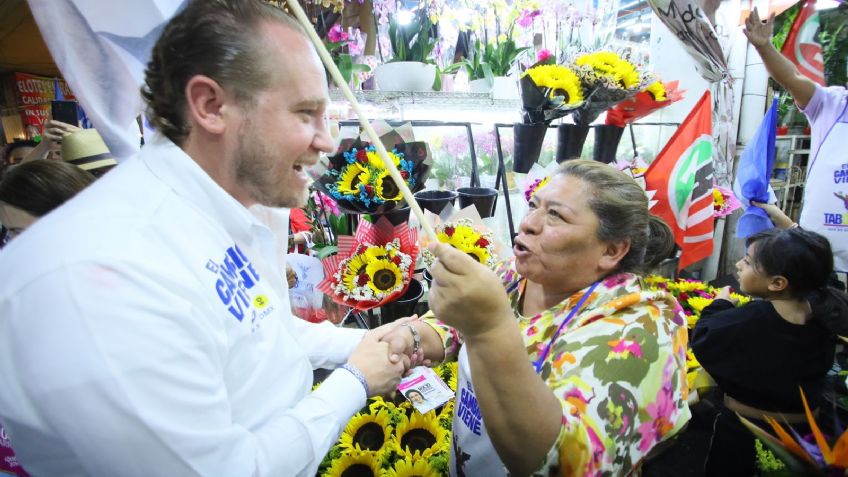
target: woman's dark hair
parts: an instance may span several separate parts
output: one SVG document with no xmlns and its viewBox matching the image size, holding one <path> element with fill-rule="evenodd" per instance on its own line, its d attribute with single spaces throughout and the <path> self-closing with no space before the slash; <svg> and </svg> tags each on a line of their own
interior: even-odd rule
<svg viewBox="0 0 848 477">
<path fill-rule="evenodd" d="M 424 398 L 423 394 L 419 391 L 416 389 L 411 389 L 406 391 L 406 395 L 408 398 L 410 394 L 414 393 L 418 394 L 421 398 Z"/>
<path fill-rule="evenodd" d="M 630 251 L 619 263 L 616 272 L 642 272 L 653 267 L 671 254 L 674 248 L 674 239 L 672 231 L 666 223 L 648 211 L 648 200 L 644 190 L 632 177 L 606 164 L 590 160 L 566 160 L 558 168 L 556 174 L 570 176 L 580 179 L 590 186 L 591 194 L 588 205 L 599 219 L 598 238 L 604 242 L 630 241 Z"/>
<path fill-rule="evenodd" d="M 783 229 L 774 228 L 750 236 L 746 241 L 746 246 L 750 247 L 756 244 L 750 258 L 754 267 L 763 274 L 771 276 L 784 276 L 788 282 L 787 290 L 793 297 L 806 300 L 810 303 L 814 317 L 835 334 L 848 335 L 848 297 L 842 292 L 827 286 L 833 271 L 833 256 L 830 243 L 825 237 L 815 232 L 799 228 Z"/>
<path fill-rule="evenodd" d="M 190 0 L 185 8 L 169 21 L 153 49 L 145 74 L 145 84 L 140 92 L 146 101 L 148 118 L 155 127 L 173 142 L 180 146 L 189 133 L 190 127 L 186 119 L 187 107 L 185 88 L 189 80 L 196 75 L 206 75 L 247 105 L 252 104 L 257 93 L 265 91 L 278 77 L 274 64 L 266 59 L 266 48 L 263 44 L 262 21 L 269 21 L 284 24 L 296 31 L 303 32 L 298 22 L 279 9 L 260 0 Z"/>
<path fill-rule="evenodd" d="M 30 140 L 16 140 L 11 143 L 7 145 L 6 150 L 4 156 L 4 162 L 8 162 L 9 158 L 10 158 L 13 151 L 20 148 L 24 147 L 35 148 L 39 144 L 34 141 Z"/>
<path fill-rule="evenodd" d="M 38 160 L 19 165 L 8 171 L 0 184 L 0 202 L 16 207 L 36 217 L 42 217 L 65 202 L 94 181 L 94 176 L 74 165 L 60 161 Z"/>
</svg>

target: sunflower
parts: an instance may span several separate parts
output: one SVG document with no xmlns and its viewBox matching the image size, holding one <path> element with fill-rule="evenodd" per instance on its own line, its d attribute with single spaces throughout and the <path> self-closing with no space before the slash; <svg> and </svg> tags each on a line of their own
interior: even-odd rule
<svg viewBox="0 0 848 477">
<path fill-rule="evenodd" d="M 361 253 L 365 258 L 366 262 L 370 262 L 376 260 L 384 260 L 390 257 L 390 253 L 385 246 L 376 245 L 372 245 L 367 247 L 365 251 Z"/>
<path fill-rule="evenodd" d="M 576 104 L 583 101 L 583 93 L 580 80 L 576 74 L 570 69 L 561 65 L 541 65 L 528 69 L 523 76 L 528 75 L 537 87 L 550 89 L 548 95 L 552 98 L 556 96 L 563 96 L 565 104 Z"/>
<path fill-rule="evenodd" d="M 655 81 L 648 86 L 645 90 L 647 92 L 652 96 L 655 101 L 665 101 L 668 99 L 666 94 L 666 90 L 663 84 L 659 81 Z"/>
<path fill-rule="evenodd" d="M 601 51 L 582 55 L 575 60 L 576 65 L 589 67 L 600 78 L 604 78 L 615 83 L 624 88 L 628 89 L 638 85 L 641 80 L 640 75 L 633 64 L 628 61 L 623 59 L 617 54 L 613 52 L 605 52 Z"/>
<path fill-rule="evenodd" d="M 387 470 L 384 474 L 385 477 L 440 477 L 440 474 L 432 468 L 427 460 L 417 459 L 416 460 L 409 456 L 395 462 L 394 467 Z"/>
<path fill-rule="evenodd" d="M 452 427 L 452 423 L 454 410 L 454 405 L 455 399 L 451 399 L 443 405 L 441 409 L 438 414 L 439 424 L 445 429 L 449 431 Z"/>
<path fill-rule="evenodd" d="M 369 173 L 365 167 L 357 163 L 350 164 L 343 170 L 337 183 L 337 190 L 340 194 L 349 195 L 359 195 L 359 185 L 364 184 L 369 182 Z"/>
<path fill-rule="evenodd" d="M 688 305 L 692 307 L 693 310 L 700 314 L 704 308 L 711 304 L 715 300 L 711 298 L 706 298 L 699 296 L 692 296 L 687 301 Z"/>
<path fill-rule="evenodd" d="M 463 251 L 479 263 L 483 264 L 487 264 L 490 258 L 490 252 L 485 248 L 480 246 L 474 245 L 466 247 Z"/>
<path fill-rule="evenodd" d="M 388 171 L 382 171 L 377 177 L 374 183 L 377 197 L 383 201 L 390 200 L 398 201 L 403 197 L 400 189 L 395 182 L 395 181 L 390 175 Z"/>
<path fill-rule="evenodd" d="M 381 475 L 380 464 L 379 458 L 375 453 L 367 452 L 358 452 L 354 451 L 343 455 L 334 461 L 327 471 L 323 475 L 323 477 L 376 477 Z"/>
<path fill-rule="evenodd" d="M 449 434 L 439 423 L 438 417 L 433 410 L 423 415 L 416 412 L 410 417 L 404 416 L 396 429 L 394 437 L 404 457 L 409 456 L 416 460 L 421 459 L 426 459 L 448 447 Z"/>
<path fill-rule="evenodd" d="M 385 170 L 386 167 L 384 162 L 373 146 L 369 146 L 367 150 L 368 166 L 379 171 Z M 402 154 L 397 154 L 394 149 L 393 151 L 387 151 L 389 156 L 392 160 L 395 166 L 399 166 Z"/>
<path fill-rule="evenodd" d="M 339 442 L 340 447 L 344 449 L 349 449 L 353 451 L 361 451 L 380 452 L 389 441 L 391 436 L 392 428 L 389 423 L 390 415 L 386 412 L 379 412 L 371 414 L 366 414 L 358 413 L 350 420 L 341 435 Z"/>
<path fill-rule="evenodd" d="M 378 295 L 385 295 L 397 290 L 403 286 L 403 274 L 401 268 L 389 260 L 374 260 L 369 263 L 366 268 L 366 272 L 369 278 L 367 285 Z"/>
<path fill-rule="evenodd" d="M 352 291 L 359 287 L 364 285 L 366 270 L 369 261 L 367 256 L 363 254 L 352 255 L 341 267 L 342 271 L 341 281 L 344 287 L 347 291 Z"/>
</svg>

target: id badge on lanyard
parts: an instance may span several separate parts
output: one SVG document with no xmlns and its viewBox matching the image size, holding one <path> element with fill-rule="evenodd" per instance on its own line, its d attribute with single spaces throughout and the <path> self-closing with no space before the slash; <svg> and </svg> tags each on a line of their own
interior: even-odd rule
<svg viewBox="0 0 848 477">
<path fill-rule="evenodd" d="M 799 222 L 802 228 L 823 234 L 829 241 L 833 250 L 835 271 L 848 272 L 848 152 L 848 118 L 845 114 L 848 109 L 848 100 L 838 119 L 829 129 L 811 160 L 807 175 L 803 206 Z"/>
</svg>

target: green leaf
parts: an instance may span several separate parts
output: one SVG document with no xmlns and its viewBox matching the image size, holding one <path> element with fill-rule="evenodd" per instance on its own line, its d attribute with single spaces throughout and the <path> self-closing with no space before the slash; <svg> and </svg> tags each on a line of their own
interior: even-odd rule
<svg viewBox="0 0 848 477">
<path fill-rule="evenodd" d="M 314 250 L 318 259 L 323 259 L 332 255 L 338 253 L 338 247 L 335 245 L 329 245 L 321 248 L 315 247 Z"/>
<path fill-rule="evenodd" d="M 481 65 L 484 75 L 484 77 L 489 87 L 493 86 L 494 80 L 494 75 L 490 65 L 489 65 L 485 63 Z"/>
</svg>

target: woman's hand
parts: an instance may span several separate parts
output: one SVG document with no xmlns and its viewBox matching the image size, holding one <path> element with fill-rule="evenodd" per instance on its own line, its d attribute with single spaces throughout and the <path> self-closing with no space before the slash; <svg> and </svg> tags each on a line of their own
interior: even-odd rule
<svg viewBox="0 0 848 477">
<path fill-rule="evenodd" d="M 731 296 L 731 289 L 729 286 L 725 286 L 719 290 L 719 291 L 716 295 L 716 299 L 723 299 L 729 301 L 735 305 L 738 303 L 738 299 L 736 299 Z"/>
<path fill-rule="evenodd" d="M 780 208 L 773 204 L 761 203 L 762 202 L 751 201 L 751 204 L 764 210 L 777 228 L 785 229 L 790 228 L 794 223 L 791 218 L 786 215 Z"/>
<path fill-rule="evenodd" d="M 501 281 L 496 274 L 467 255 L 446 244 L 439 243 L 431 246 L 430 250 L 438 259 L 429 271 L 433 277 L 429 297 L 429 304 L 435 315 L 441 321 L 458 329 L 467 339 L 484 333 L 514 317 L 514 315 Z"/>
</svg>

